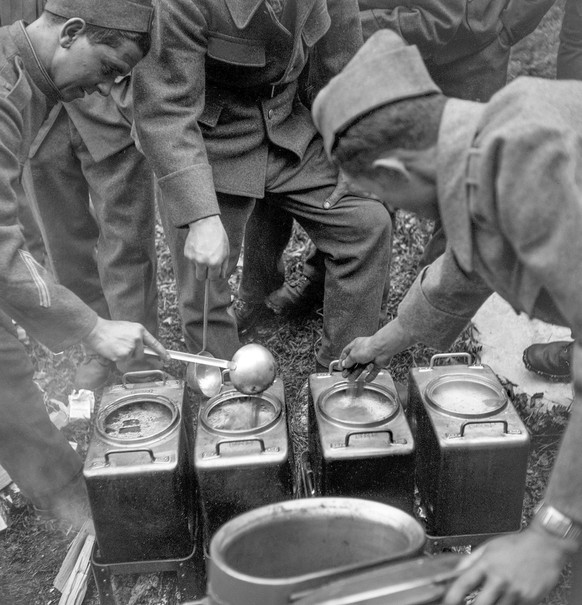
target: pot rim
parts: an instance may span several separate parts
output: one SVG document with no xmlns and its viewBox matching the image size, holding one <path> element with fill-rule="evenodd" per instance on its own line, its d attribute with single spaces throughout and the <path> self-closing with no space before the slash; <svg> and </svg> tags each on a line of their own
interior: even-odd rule
<svg viewBox="0 0 582 605">
<path fill-rule="evenodd" d="M 263 392 L 259 394 L 245 394 L 235 389 L 229 389 L 208 400 L 200 412 L 200 420 L 205 429 L 212 434 L 227 436 L 242 436 L 258 434 L 265 432 L 270 429 L 278 423 L 282 415 L 282 403 L 279 398 L 267 392 Z M 239 430 L 218 429 L 210 424 L 208 420 L 208 416 L 212 410 L 230 399 L 236 399 L 244 398 L 263 399 L 272 404 L 275 410 L 275 415 L 269 422 L 259 427 Z"/>
<path fill-rule="evenodd" d="M 431 407 L 441 414 L 458 418 L 483 418 L 496 415 L 502 411 L 507 407 L 508 399 L 507 395 L 501 385 L 489 376 L 473 374 L 468 372 L 456 372 L 439 376 L 430 381 L 425 388 L 424 393 L 427 400 Z M 491 389 L 499 398 L 500 405 L 494 409 L 475 413 L 466 413 L 451 411 L 436 401 L 434 394 L 436 389 L 441 386 L 454 382 L 461 382 L 477 384 Z"/>
<path fill-rule="evenodd" d="M 180 411 L 173 401 L 167 397 L 160 395 L 148 393 L 134 393 L 120 397 L 98 411 L 95 424 L 96 430 L 103 440 L 116 444 L 132 446 L 138 444 L 148 443 L 159 440 L 175 430 L 180 421 L 181 416 Z M 117 410 L 126 405 L 137 402 L 151 402 L 159 404 L 170 410 L 172 416 L 168 424 L 157 432 L 149 436 L 132 438 L 122 438 L 112 436 L 106 432 L 104 424 L 107 417 Z"/>
<path fill-rule="evenodd" d="M 420 523 L 411 515 L 396 507 L 379 502 L 357 498 L 335 497 L 319 497 L 289 500 L 271 504 L 241 514 L 222 525 L 214 535 L 210 543 L 210 562 L 220 574 L 250 584 L 259 584 L 263 586 L 284 586 L 292 584 L 297 586 L 356 570 L 363 565 L 359 562 L 300 575 L 281 578 L 265 577 L 247 574 L 232 568 L 223 557 L 230 545 L 246 531 L 251 530 L 264 524 L 266 520 L 273 521 L 286 520 L 294 513 L 302 517 L 307 511 L 323 517 L 329 517 L 330 509 L 362 519 L 385 521 L 389 518 L 402 522 L 393 524 L 395 529 L 403 528 L 409 541 L 408 547 L 401 552 L 366 561 L 367 566 L 400 559 L 404 559 L 420 553 L 426 541 L 426 535 Z"/>
<path fill-rule="evenodd" d="M 329 422 L 342 427 L 363 429 L 375 427 L 383 425 L 392 420 L 398 415 L 401 407 L 395 391 L 383 385 L 371 383 L 366 383 L 364 389 L 378 392 L 392 400 L 394 404 L 394 410 L 385 417 L 378 420 L 363 422 L 341 420 L 329 414 L 324 408 L 324 404 L 327 400 L 338 392 L 345 389 L 351 384 L 347 381 L 341 381 L 328 388 L 322 392 L 317 401 L 317 407 L 322 416 Z"/>
</svg>

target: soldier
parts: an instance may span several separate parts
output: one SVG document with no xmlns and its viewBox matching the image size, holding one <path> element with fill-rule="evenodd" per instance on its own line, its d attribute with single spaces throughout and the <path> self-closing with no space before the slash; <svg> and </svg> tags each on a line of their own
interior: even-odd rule
<svg viewBox="0 0 582 605">
<path fill-rule="evenodd" d="M 440 349 L 448 348 L 487 297 L 495 290 L 517 310 L 542 320 L 571 326 L 577 334 L 582 326 L 582 246 L 579 235 L 582 225 L 582 83 L 569 81 L 559 82 L 533 78 L 518 78 L 484 104 L 445 97 L 430 77 L 415 46 L 406 46 L 396 34 L 384 30 L 374 35 L 341 73 L 315 99 L 313 114 L 330 157 L 340 165 L 354 186 L 373 192 L 387 204 L 442 221 L 447 240 L 446 252 L 421 272 L 399 306 L 397 317 L 371 337 L 357 338 L 341 352 L 344 375 L 358 376 L 368 367 L 367 381 L 373 378 L 392 356 L 419 341 Z M 582 473 L 579 461 L 579 441 L 582 430 L 582 350 L 576 341 L 573 352 L 575 397 L 572 413 L 544 498 L 530 526 L 519 534 L 494 539 L 473 553 L 442 603 L 460 605 L 468 594 L 481 587 L 475 605 L 509 604 L 528 605 L 539 602 L 559 580 L 561 569 L 582 544 Z M 375 93 L 357 97 L 363 86 Z"/>
<path fill-rule="evenodd" d="M 240 345 L 234 319 L 226 312 L 231 300 L 227 278 L 236 266 L 247 220 L 254 205 L 287 212 L 302 224 L 325 257 L 326 269 L 323 333 L 316 359 L 319 368 L 326 368 L 357 332 L 372 334 L 377 328 L 387 263 L 391 247 L 391 222 L 387 210 L 375 200 L 356 198 L 339 181 L 337 168 L 327 160 L 309 112 L 300 96 L 300 77 L 310 56 L 316 59 L 324 82 L 339 71 L 363 41 L 356 0 L 302 0 L 295 2 L 276 0 L 252 0 L 246 3 L 233 0 L 161 0 L 153 31 L 152 51 L 134 74 L 136 124 L 139 140 L 155 171 L 161 191 L 160 211 L 174 261 L 186 345 L 193 352 L 202 348 L 203 279 L 210 279 L 208 350 L 217 356 L 229 359 Z M 265 263 L 276 263 L 276 258 L 266 258 Z"/>
<path fill-rule="evenodd" d="M 35 211 L 48 255 L 48 263 L 58 281 L 76 294 L 101 317 L 141 322 L 152 334 L 157 335 L 157 307 L 154 184 L 153 174 L 144 157 L 137 149 L 131 135 L 133 117 L 130 74 L 115 81 L 110 96 L 92 95 L 53 107 L 31 147 L 23 181 L 27 196 Z M 115 365 L 89 349 L 75 376 L 75 387 L 95 390 L 105 385 Z M 4 3 L 0 10 L 1 24 L 8 25 L 19 19 L 32 23 L 41 14 L 44 0 L 26 0 Z M 159 367 L 157 360 L 149 359 L 120 366 L 125 371 Z"/>
<path fill-rule="evenodd" d="M 166 351 L 142 325 L 123 321 L 111 321 L 101 318 L 70 291 L 55 282 L 28 252 L 17 220 L 18 208 L 15 185 L 20 178 L 21 168 L 30 151 L 30 146 L 46 116 L 57 103 L 79 99 L 90 93 L 109 94 L 116 77 L 126 75 L 148 50 L 152 7 L 128 0 L 48 0 L 45 10 L 38 19 L 28 25 L 21 20 L 0 29 L 0 175 L 0 338 L 0 463 L 37 509 L 79 525 L 87 515 L 82 511 L 85 498 L 81 459 L 50 421 L 40 392 L 33 380 L 33 366 L 15 332 L 13 319 L 29 333 L 54 352 L 81 342 L 113 362 L 143 358 L 143 344 L 153 347 L 166 360 Z"/>
</svg>

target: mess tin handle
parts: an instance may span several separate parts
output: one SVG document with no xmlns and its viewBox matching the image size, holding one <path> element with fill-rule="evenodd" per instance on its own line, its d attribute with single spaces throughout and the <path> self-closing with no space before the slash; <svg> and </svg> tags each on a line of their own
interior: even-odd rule
<svg viewBox="0 0 582 605">
<path fill-rule="evenodd" d="M 345 441 L 345 447 L 349 447 L 349 442 L 351 437 L 357 435 L 378 434 L 385 433 L 389 435 L 390 443 L 394 443 L 393 433 L 392 430 L 386 429 L 381 430 L 374 430 L 360 431 L 350 432 L 346 434 Z"/>
<path fill-rule="evenodd" d="M 112 450 L 105 452 L 104 456 L 106 464 L 110 464 L 109 458 L 111 455 L 132 453 L 143 452 L 149 454 L 151 462 L 155 462 L 155 457 L 152 450 L 148 448 L 138 448 L 134 449 Z"/>
<path fill-rule="evenodd" d="M 338 371 L 342 371 L 342 367 L 341 366 L 339 358 L 338 360 L 334 360 L 330 362 L 329 367 L 329 374 L 333 374 L 334 369 Z"/>
<path fill-rule="evenodd" d="M 139 378 L 143 378 L 148 376 L 157 377 L 162 380 L 165 385 L 167 379 L 167 375 L 164 371 L 152 369 L 153 370 L 146 370 L 130 372 L 123 374 L 122 380 L 122 384 L 124 388 L 128 388 L 127 383 L 127 378 L 131 379 L 132 377 Z M 129 382 L 130 384 L 139 386 L 143 386 L 143 381 L 132 383 L 130 379 Z"/>
<path fill-rule="evenodd" d="M 243 439 L 231 440 L 221 441 L 216 444 L 216 455 L 220 457 L 220 448 L 224 445 L 237 443 L 258 442 L 260 446 L 261 453 L 265 451 L 265 447 L 263 439 L 257 438 L 251 438 L 249 439 Z"/>
<path fill-rule="evenodd" d="M 469 425 L 492 424 L 499 423 L 503 424 L 504 433 L 508 433 L 508 422 L 505 420 L 481 420 L 477 421 L 469 421 L 462 423 L 460 430 L 460 436 L 463 437 L 465 433 L 465 428 Z"/>
<path fill-rule="evenodd" d="M 307 451 L 303 452 L 299 465 L 302 487 L 302 497 L 315 497 L 316 493 L 314 473 L 309 456 Z"/>
<path fill-rule="evenodd" d="M 435 361 L 442 359 L 463 358 L 467 360 L 467 365 L 471 365 L 472 361 L 472 355 L 466 352 L 460 352 L 458 353 L 446 353 L 436 354 L 431 357 L 429 365 L 429 369 L 432 369 L 435 364 Z"/>
</svg>

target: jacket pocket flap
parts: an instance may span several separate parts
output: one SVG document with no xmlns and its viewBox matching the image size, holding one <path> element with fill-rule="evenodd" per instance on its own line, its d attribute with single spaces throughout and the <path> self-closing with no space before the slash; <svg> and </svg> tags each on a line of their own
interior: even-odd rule
<svg viewBox="0 0 582 605">
<path fill-rule="evenodd" d="M 262 41 L 228 37 L 214 33 L 209 35 L 207 52 L 209 57 L 216 60 L 234 65 L 238 65 L 250 67 L 264 67 L 266 64 L 266 56 L 264 43 Z"/>
<path fill-rule="evenodd" d="M 206 102 L 203 111 L 201 115 L 198 119 L 198 122 L 206 126 L 213 127 L 218 123 L 218 120 L 222 110 L 222 106 L 220 105 Z"/>
</svg>

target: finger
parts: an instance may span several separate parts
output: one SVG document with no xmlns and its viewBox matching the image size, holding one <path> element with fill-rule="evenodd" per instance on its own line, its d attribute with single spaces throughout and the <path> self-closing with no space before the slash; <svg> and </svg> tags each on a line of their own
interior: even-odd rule
<svg viewBox="0 0 582 605">
<path fill-rule="evenodd" d="M 480 593 L 474 601 L 474 605 L 499 605 L 501 599 L 503 599 L 507 587 L 505 583 L 495 580 L 490 577 L 488 577 L 481 589 Z M 514 599 L 513 595 L 510 595 L 510 601 L 506 601 L 507 605 L 514 605 Z"/>
<path fill-rule="evenodd" d="M 195 275 L 196 279 L 199 281 L 203 281 L 207 279 L 209 275 L 209 270 L 207 265 L 203 264 L 196 263 L 195 268 L 196 266 Z"/>
<path fill-rule="evenodd" d="M 147 345 L 157 353 L 164 361 L 169 362 L 171 359 L 164 346 L 152 335 L 144 328 L 143 340 L 143 344 Z M 143 348 L 142 353 L 143 355 Z"/>
<path fill-rule="evenodd" d="M 443 605 L 462 605 L 466 596 L 468 595 L 480 586 L 485 578 L 485 574 L 478 568 L 471 567 L 455 581 L 450 586 L 443 601 Z"/>
<path fill-rule="evenodd" d="M 364 364 L 355 363 L 348 368 L 344 369 L 342 373 L 342 377 L 346 378 L 350 381 L 354 381 L 358 379 L 358 377 L 362 374 L 366 367 Z"/>
<path fill-rule="evenodd" d="M 369 383 L 375 380 L 375 379 L 379 373 L 382 368 L 373 363 L 367 365 L 366 367 L 367 371 L 368 371 L 366 376 L 365 377 L 365 382 Z"/>
</svg>

